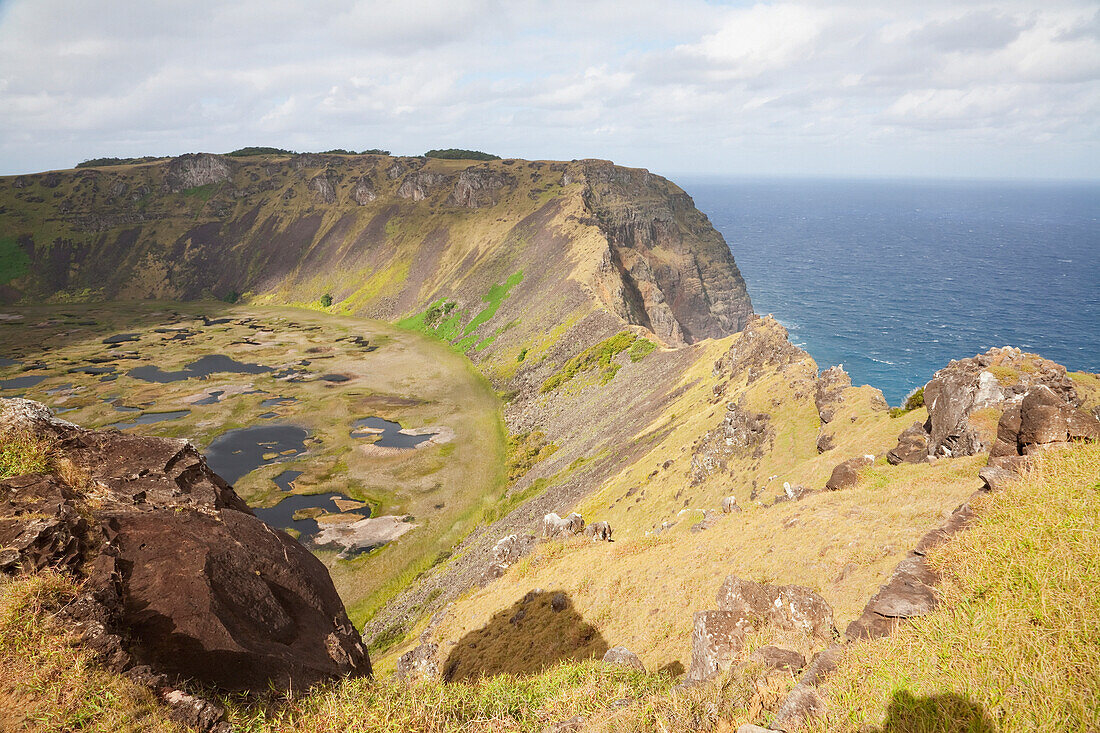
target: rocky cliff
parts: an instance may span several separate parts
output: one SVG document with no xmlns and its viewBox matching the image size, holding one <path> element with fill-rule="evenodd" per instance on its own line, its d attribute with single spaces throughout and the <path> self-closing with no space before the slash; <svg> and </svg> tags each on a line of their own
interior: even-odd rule
<svg viewBox="0 0 1100 733">
<path fill-rule="evenodd" d="M 460 346 L 481 361 L 570 316 L 576 322 L 598 314 L 608 335 L 624 325 L 641 325 L 672 346 L 739 331 L 752 311 L 744 283 L 725 242 L 682 190 L 662 177 L 596 160 L 561 162 L 511 160 L 480 162 L 378 156 L 312 155 L 246 158 L 193 154 L 147 163 L 0 178 L 0 244 L 10 265 L 0 272 L 0 300 L 7 303 L 101 299 L 179 299 L 248 297 L 279 302 L 314 302 L 329 293 L 337 310 L 393 321 L 449 303 L 467 341 Z M 507 303 L 470 326 L 498 285 L 515 282 Z"/>
</svg>

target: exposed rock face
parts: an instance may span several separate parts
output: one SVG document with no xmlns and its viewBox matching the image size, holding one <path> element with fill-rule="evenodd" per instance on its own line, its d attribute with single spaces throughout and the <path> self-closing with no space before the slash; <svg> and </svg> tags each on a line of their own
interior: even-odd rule
<svg viewBox="0 0 1100 733">
<path fill-rule="evenodd" d="M 363 176 L 357 181 L 352 193 L 352 198 L 358 205 L 363 206 L 375 201 L 378 197 L 371 180 L 368 176 Z"/>
<path fill-rule="evenodd" d="M 770 415 L 750 411 L 741 404 L 730 402 L 721 424 L 717 428 L 706 433 L 695 448 L 692 459 L 691 473 L 693 483 L 697 484 L 716 471 L 724 468 L 728 459 L 733 456 L 750 456 L 759 458 L 770 448 L 775 438 L 775 430 L 771 426 Z"/>
<path fill-rule="evenodd" d="M 182 155 L 171 160 L 165 174 L 165 187 L 171 192 L 176 193 L 195 187 L 228 181 L 231 175 L 230 160 L 224 156 L 204 153 Z"/>
<path fill-rule="evenodd" d="M 80 476 L 81 486 L 66 486 L 55 476 L 22 476 L 0 482 L 0 543 L 14 536 L 19 558 L 5 563 L 7 571 L 32 569 L 43 562 L 85 575 L 85 599 L 69 610 L 74 625 L 100 644 L 119 670 L 135 663 L 173 677 L 186 678 L 232 690 L 303 687 L 332 676 L 370 674 L 370 662 L 323 565 L 297 541 L 259 521 L 227 483 L 211 472 L 198 452 L 187 441 L 126 435 L 115 431 L 89 431 L 42 415 L 45 407 L 23 400 L 1 400 L 0 433 L 17 428 L 53 438 L 58 455 L 72 465 L 67 475 Z M 26 513 L 29 507 L 52 508 L 45 523 Z"/>
<path fill-rule="evenodd" d="M 513 176 L 485 168 L 468 168 L 460 174 L 452 192 L 447 201 L 448 204 L 470 208 L 477 208 L 496 205 L 502 188 L 514 186 L 515 180 Z"/>
<path fill-rule="evenodd" d="M 843 391 L 852 386 L 850 376 L 844 371 L 842 366 L 838 365 L 822 371 L 816 383 L 815 402 L 821 421 L 827 424 L 832 420 L 838 407 L 843 401 Z"/>
<path fill-rule="evenodd" d="M 1100 420 L 1089 413 L 1064 400 L 1046 385 L 1038 385 L 1030 390 L 1017 405 L 1013 405 L 1006 409 L 998 424 L 997 439 L 991 451 L 993 457 L 1025 455 L 1053 444 L 1064 444 L 1071 440 L 1100 440 Z"/>
<path fill-rule="evenodd" d="M 744 327 L 753 311 L 741 277 L 726 243 L 697 209 L 689 196 L 671 183 L 644 170 L 618 167 L 606 161 L 584 160 L 576 166 L 584 181 L 583 199 L 608 239 L 610 249 L 606 258 L 611 274 L 618 273 L 627 290 L 630 322 L 648 327 L 668 343 L 681 343 L 735 332 Z M 618 303 L 608 303 L 618 311 L 621 307 Z"/>
<path fill-rule="evenodd" d="M 714 376 L 736 380 L 744 374 L 749 385 L 770 371 L 778 370 L 782 371 L 787 365 L 804 360 L 809 356 L 789 341 L 787 330 L 770 317 L 754 317 L 749 320 L 741 336 L 733 346 L 715 363 L 713 371 Z"/>
<path fill-rule="evenodd" d="M 859 470 L 872 464 L 875 456 L 865 455 L 852 458 L 836 466 L 832 472 L 825 486 L 827 490 L 833 491 L 855 487 L 859 480 Z"/>
<path fill-rule="evenodd" d="M 444 174 L 422 171 L 417 171 L 408 175 L 397 190 L 396 195 L 402 198 L 411 199 L 415 202 L 422 201 L 429 197 L 434 190 L 447 182 L 450 177 Z"/>
<path fill-rule="evenodd" d="M 309 186 L 310 191 L 320 203 L 329 204 L 336 202 L 336 195 L 334 186 L 335 174 L 330 171 L 326 171 L 310 179 Z"/>
<path fill-rule="evenodd" d="M 623 646 L 616 646 L 609 649 L 604 655 L 602 661 L 608 664 L 623 666 L 641 672 L 645 672 L 644 665 L 638 656 Z"/>
<path fill-rule="evenodd" d="M 1063 401 L 1076 408 L 1080 403 L 1075 388 L 1062 366 L 1033 354 L 1026 354 L 1014 348 L 996 348 L 978 356 L 953 362 L 936 373 L 924 389 L 924 400 L 930 414 L 924 428 L 928 434 L 928 454 L 934 456 L 951 456 L 972 455 L 990 448 L 968 419 L 975 411 L 985 408 L 1005 409 L 1009 404 L 1018 403 L 1031 388 L 1038 385 L 1047 386 Z"/>
</svg>

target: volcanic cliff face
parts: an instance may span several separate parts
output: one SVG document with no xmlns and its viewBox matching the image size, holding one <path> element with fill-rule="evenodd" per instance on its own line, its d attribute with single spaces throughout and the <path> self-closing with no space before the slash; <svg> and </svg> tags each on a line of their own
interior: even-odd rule
<svg viewBox="0 0 1100 733">
<path fill-rule="evenodd" d="M 28 266 L 0 273 L 0 301 L 9 303 L 47 300 L 232 298 L 245 293 L 261 300 L 311 302 L 329 292 L 341 311 L 393 321 L 426 311 L 433 303 L 449 302 L 468 320 L 481 311 L 494 286 L 519 278 L 508 302 L 463 334 L 500 342 L 495 349 L 518 343 L 551 324 L 597 318 L 604 336 L 630 324 L 645 327 L 670 346 L 728 334 L 741 329 L 752 311 L 745 284 L 724 241 L 683 191 L 662 177 L 596 160 L 561 162 L 507 160 L 482 163 L 382 156 L 305 155 L 246 158 L 193 154 L 150 163 L 0 178 L 0 240 Z M 472 356 L 479 361 L 494 356 L 488 343 Z"/>
</svg>

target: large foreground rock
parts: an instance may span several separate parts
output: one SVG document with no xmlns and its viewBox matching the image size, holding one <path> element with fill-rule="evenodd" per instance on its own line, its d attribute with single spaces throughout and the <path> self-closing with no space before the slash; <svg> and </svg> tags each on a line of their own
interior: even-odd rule
<svg viewBox="0 0 1100 733">
<path fill-rule="evenodd" d="M 1005 410 L 998 424 L 997 439 L 991 450 L 991 457 L 996 458 L 1008 456 L 1027 455 L 1046 446 L 1062 444 L 1072 440 L 1100 440 L 1100 420 L 1073 404 L 1064 400 L 1056 393 L 1045 385 L 1040 385 L 1028 391 L 1021 401 Z"/>
<path fill-rule="evenodd" d="M 370 661 L 323 564 L 294 539 L 258 520 L 230 487 L 209 469 L 201 455 L 187 441 L 126 435 L 114 430 L 90 431 L 51 417 L 46 407 L 26 400 L 0 400 L 0 438 L 10 430 L 23 430 L 54 440 L 56 460 L 67 468 L 62 475 L 29 475 L 0 481 L 0 543 L 8 550 L 0 559 L 7 573 L 55 567 L 86 577 L 83 597 L 68 613 L 75 628 L 100 641 L 105 658 L 120 671 L 134 665 L 147 665 L 156 672 L 233 690 L 300 689 L 332 676 L 370 674 Z"/>
</svg>

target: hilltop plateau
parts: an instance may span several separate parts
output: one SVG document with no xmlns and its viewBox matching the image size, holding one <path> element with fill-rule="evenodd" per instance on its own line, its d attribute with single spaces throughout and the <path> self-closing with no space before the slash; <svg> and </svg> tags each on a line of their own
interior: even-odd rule
<svg viewBox="0 0 1100 733">
<path fill-rule="evenodd" d="M 477 160 L 262 152 L 244 158 L 201 154 L 0 179 L 0 398 L 0 427 L 0 568 L 12 578 L 0 588 L 0 658 L 20 679 L 0 686 L 0 727 L 52 730 L 91 725 L 106 729 L 305 730 L 751 730 L 852 729 L 912 730 L 1083 729 L 1100 724 L 1100 688 L 1082 670 L 1095 668 L 1098 623 L 1095 536 L 1100 500 L 1100 379 L 1007 346 L 950 363 L 895 409 L 874 386 L 854 385 L 840 366 L 819 366 L 773 318 L 755 315 L 729 247 L 683 191 L 662 177 L 600 161 Z"/>
</svg>

